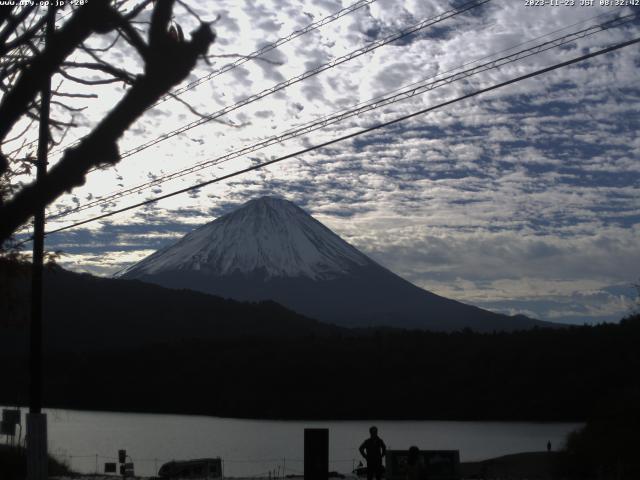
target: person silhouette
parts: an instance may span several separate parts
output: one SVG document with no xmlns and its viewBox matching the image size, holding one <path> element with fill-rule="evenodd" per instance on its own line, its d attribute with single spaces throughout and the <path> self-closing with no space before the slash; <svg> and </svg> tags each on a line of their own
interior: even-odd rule
<svg viewBox="0 0 640 480">
<path fill-rule="evenodd" d="M 382 475 L 382 459 L 386 452 L 386 446 L 383 440 L 378 435 L 378 431 L 377 427 L 373 426 L 369 428 L 370 437 L 363 442 L 359 448 L 360 454 L 364 457 L 367 462 L 367 479 L 371 480 L 375 474 L 376 479 L 380 480 Z"/>
<path fill-rule="evenodd" d="M 550 452 L 552 448 L 552 445 L 550 439 L 547 443 L 547 451 Z"/>
</svg>

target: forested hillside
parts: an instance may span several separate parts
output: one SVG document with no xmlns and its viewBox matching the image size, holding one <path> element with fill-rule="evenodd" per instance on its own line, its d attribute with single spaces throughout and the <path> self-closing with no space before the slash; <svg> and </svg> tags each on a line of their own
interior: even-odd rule
<svg viewBox="0 0 640 480">
<path fill-rule="evenodd" d="M 147 347 L 89 353 L 81 351 L 51 354 L 46 363 L 45 404 L 58 407 L 135 411 L 197 413 L 225 416 L 275 418 L 389 418 L 543 420 L 585 420 L 598 406 L 615 398 L 624 398 L 640 390 L 640 351 L 640 318 L 637 314 L 617 324 L 490 334 L 463 332 L 449 334 L 414 331 L 350 331 L 331 334 L 283 338 L 248 335 L 243 337 L 171 342 Z M 5 374 L 7 388 L 2 388 L 0 402 L 26 402 L 26 358 L 4 353 L 0 361 L 12 367 Z"/>
</svg>

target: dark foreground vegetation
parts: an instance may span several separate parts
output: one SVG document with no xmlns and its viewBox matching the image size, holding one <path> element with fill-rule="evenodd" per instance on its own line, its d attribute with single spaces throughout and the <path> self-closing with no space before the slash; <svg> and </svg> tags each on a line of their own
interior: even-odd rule
<svg viewBox="0 0 640 480">
<path fill-rule="evenodd" d="M 582 429 L 571 434 L 567 440 L 567 444 L 559 460 L 558 472 L 568 478 L 586 480 L 635 480 L 640 478 L 640 457 L 638 451 L 640 428 L 640 395 L 637 393 L 622 397 L 614 397 L 598 406 Z"/>
<path fill-rule="evenodd" d="M 5 480 L 24 480 L 26 477 L 26 451 L 22 448 L 12 447 L 5 445 L 0 445 L 0 479 Z M 67 465 L 49 456 L 48 471 L 51 476 L 59 476 L 72 474 Z"/>
</svg>

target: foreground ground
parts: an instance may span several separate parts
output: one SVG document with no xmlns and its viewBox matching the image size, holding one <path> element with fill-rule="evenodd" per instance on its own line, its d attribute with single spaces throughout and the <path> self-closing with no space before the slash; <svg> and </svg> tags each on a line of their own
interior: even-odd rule
<svg viewBox="0 0 640 480">
<path fill-rule="evenodd" d="M 553 467 L 557 454 L 544 452 L 528 452 L 499 457 L 476 462 L 462 462 L 461 467 L 461 479 L 503 479 L 507 478 L 513 480 L 549 480 L 553 478 Z M 51 477 L 51 480 L 114 480 L 117 476 L 97 475 L 83 475 L 71 476 L 61 476 Z M 269 477 L 249 477 L 243 478 L 227 477 L 233 480 L 277 480 Z M 288 480 L 302 480 L 303 476 L 297 477 L 287 476 Z M 355 480 L 359 477 L 347 475 L 345 480 Z"/>
<path fill-rule="evenodd" d="M 508 455 L 477 462 L 468 462 L 462 463 L 461 468 L 462 478 L 489 479 L 531 479 L 544 480 L 555 478 L 553 474 L 558 454 L 554 452 L 529 452 L 523 453 Z"/>
</svg>

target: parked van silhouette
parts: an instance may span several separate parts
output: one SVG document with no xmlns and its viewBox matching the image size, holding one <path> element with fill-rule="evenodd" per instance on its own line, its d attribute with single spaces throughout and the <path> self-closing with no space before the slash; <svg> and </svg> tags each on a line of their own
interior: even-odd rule
<svg viewBox="0 0 640 480">
<path fill-rule="evenodd" d="M 222 479 L 222 463 L 220 458 L 206 458 L 204 459 L 198 459 L 183 461 L 174 461 L 163 464 L 157 474 L 163 478 L 181 478 L 218 479 Z"/>
</svg>

